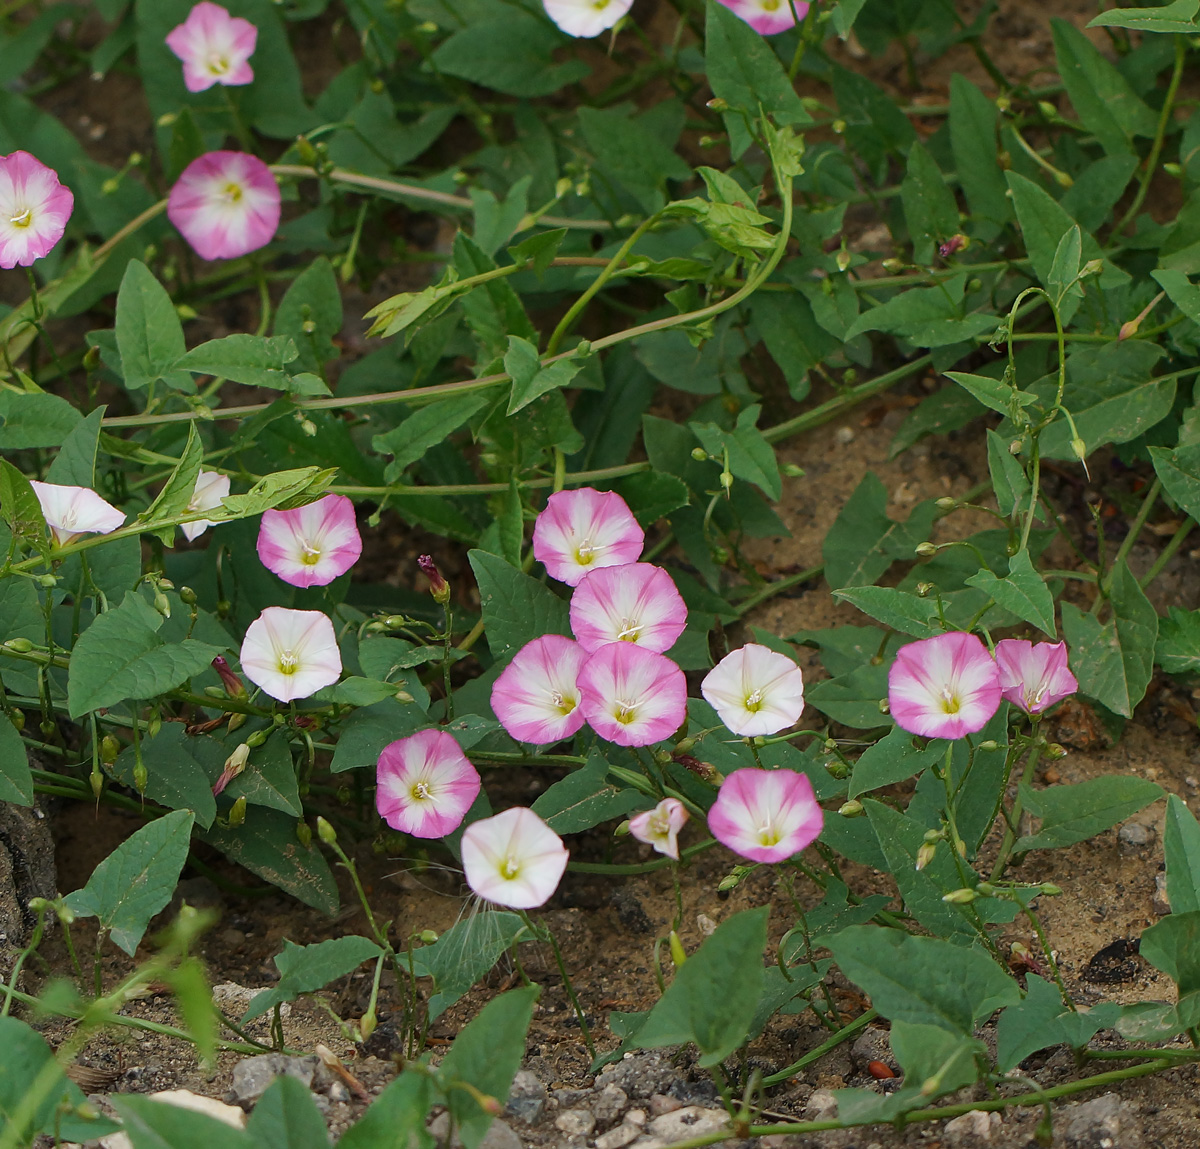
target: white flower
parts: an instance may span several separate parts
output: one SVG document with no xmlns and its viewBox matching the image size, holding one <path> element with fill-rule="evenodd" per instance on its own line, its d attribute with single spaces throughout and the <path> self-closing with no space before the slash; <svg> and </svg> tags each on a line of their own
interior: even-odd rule
<svg viewBox="0 0 1200 1149">
<path fill-rule="evenodd" d="M 547 14 L 560 30 L 571 36 L 580 38 L 596 36 L 614 26 L 631 8 L 633 0 L 544 0 L 544 7 Z"/>
<path fill-rule="evenodd" d="M 271 697 L 283 702 L 306 698 L 324 687 L 336 682 L 341 673 L 342 663 L 333 624 L 323 612 L 269 606 L 249 625 L 240 653 L 241 666 L 245 675 Z"/>
<path fill-rule="evenodd" d="M 221 507 L 222 500 L 230 494 L 230 477 L 219 473 L 201 470 L 198 475 L 193 493 L 186 508 L 188 512 L 208 511 Z M 191 541 L 198 537 L 210 527 L 216 525 L 213 520 L 200 519 L 181 524 L 181 529 L 186 538 Z"/>
<path fill-rule="evenodd" d="M 474 893 L 495 904 L 518 909 L 530 909 L 544 904 L 555 891 L 565 870 L 569 854 L 562 841 L 538 815 L 526 808 L 517 807 L 505 811 L 498 815 L 472 823 L 463 834 L 461 841 L 461 857 L 467 882 Z"/>
<path fill-rule="evenodd" d="M 731 732 L 746 737 L 770 735 L 793 725 L 800 717 L 804 708 L 802 671 L 790 658 L 759 644 L 747 644 L 728 655 L 706 676 L 701 685 L 703 695 Z"/>
<path fill-rule="evenodd" d="M 92 490 L 86 487 L 53 484 L 32 480 L 30 484 L 39 501 L 43 515 L 55 542 L 63 547 L 85 533 L 109 534 L 125 522 L 125 514 L 107 502 Z"/>
<path fill-rule="evenodd" d="M 637 814 L 629 819 L 630 834 L 638 840 L 651 845 L 656 851 L 678 861 L 679 855 L 677 835 L 689 818 L 688 813 L 682 802 L 675 798 L 665 798 L 650 810 Z"/>
</svg>

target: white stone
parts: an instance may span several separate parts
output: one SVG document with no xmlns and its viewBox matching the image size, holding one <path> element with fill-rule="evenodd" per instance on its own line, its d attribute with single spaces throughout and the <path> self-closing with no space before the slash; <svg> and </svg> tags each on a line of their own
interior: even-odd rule
<svg viewBox="0 0 1200 1149">
<path fill-rule="evenodd" d="M 596 1126 L 596 1119 L 590 1111 L 583 1109 L 568 1109 L 557 1115 L 554 1124 L 558 1129 L 569 1137 L 576 1137 L 585 1138 L 591 1135 Z"/>
<path fill-rule="evenodd" d="M 638 1138 L 642 1131 L 638 1126 L 624 1123 L 595 1138 L 595 1149 L 622 1149 Z"/>
<path fill-rule="evenodd" d="M 213 1003 L 223 1012 L 231 1016 L 236 1020 L 242 1016 L 256 997 L 263 993 L 269 992 L 268 988 L 251 988 L 232 982 L 225 982 L 214 986 L 212 990 Z M 287 1020 L 291 1012 L 291 1003 L 282 1003 L 280 1007 L 280 1017 Z"/>
</svg>

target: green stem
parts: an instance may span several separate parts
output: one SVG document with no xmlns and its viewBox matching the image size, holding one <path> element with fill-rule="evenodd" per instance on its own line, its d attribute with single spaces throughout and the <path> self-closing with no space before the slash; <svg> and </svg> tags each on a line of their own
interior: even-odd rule
<svg viewBox="0 0 1200 1149">
<path fill-rule="evenodd" d="M 673 859 L 665 857 L 656 861 L 634 864 L 618 864 L 575 862 L 568 862 L 567 869 L 572 872 L 611 875 L 636 875 L 652 872 L 675 864 Z M 717 844 L 715 839 L 709 839 L 681 851 L 681 862 L 686 861 Z"/>
<path fill-rule="evenodd" d="M 763 1078 L 762 1086 L 767 1087 L 783 1083 L 808 1065 L 813 1063 L 852 1037 L 877 1017 L 879 1013 L 874 1009 L 869 1009 L 833 1034 L 823 1043 L 807 1053 L 797 1061 L 784 1069 Z"/>
<path fill-rule="evenodd" d="M 1136 517 L 1116 554 L 1110 567 L 1108 575 L 1101 583 L 1104 593 L 1110 589 L 1114 570 L 1118 564 L 1125 560 L 1135 544 L 1162 490 L 1161 480 L 1156 477 L 1145 497 Z M 1096 602 L 1093 606 L 1092 613 L 1096 613 L 1103 598 L 1103 594 L 1097 596 Z"/>
<path fill-rule="evenodd" d="M 1186 517 L 1155 561 L 1140 581 L 1139 585 L 1144 590 L 1155 580 L 1178 550 L 1196 525 L 1196 520 L 1190 517 Z"/>
<path fill-rule="evenodd" d="M 994 883 L 1002 878 L 1016 842 L 1020 819 L 1024 810 L 1020 787 L 1011 812 L 1006 818 L 1006 827 L 1000 850 L 990 875 L 990 881 Z M 1035 742 L 1026 761 L 1021 778 L 1020 786 L 1028 787 L 1032 780 L 1038 761 L 1042 746 L 1041 740 L 1037 738 L 1036 727 L 1034 731 Z"/>
</svg>

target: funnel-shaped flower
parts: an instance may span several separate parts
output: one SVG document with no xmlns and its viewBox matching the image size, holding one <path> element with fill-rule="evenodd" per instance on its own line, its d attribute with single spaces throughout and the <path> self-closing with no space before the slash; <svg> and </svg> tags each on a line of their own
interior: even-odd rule
<svg viewBox="0 0 1200 1149">
<path fill-rule="evenodd" d="M 795 26 L 797 16 L 802 21 L 810 8 L 805 0 L 794 0 L 795 12 L 793 16 L 791 0 L 717 0 L 724 6 L 747 23 L 756 31 L 765 36 L 781 33 Z"/>
<path fill-rule="evenodd" d="M 605 645 L 588 657 L 578 677 L 584 718 L 602 738 L 622 746 L 644 746 L 666 739 L 681 726 L 686 716 L 686 681 L 682 670 L 666 657 L 630 643 L 620 642 Z"/>
<path fill-rule="evenodd" d="M 708 815 L 709 829 L 718 841 L 740 855 L 754 861 L 767 863 L 783 861 L 802 850 L 818 837 L 823 827 L 823 811 L 816 801 L 810 781 L 804 774 L 786 769 L 742 768 L 727 776 Z"/>
<path fill-rule="evenodd" d="M 902 729 L 924 737 L 954 739 L 981 730 L 995 713 L 1001 700 L 1001 688 L 997 666 L 978 637 L 962 632 L 950 632 L 902 646 L 889 672 L 889 707 L 893 718 Z"/>
<path fill-rule="evenodd" d="M 539 816 L 529 809 L 518 807 L 473 823 L 464 831 L 461 841 L 461 857 L 466 880 L 473 892 L 492 903 L 516 909 L 530 909 L 544 904 L 555 891 L 565 870 L 569 854 L 562 841 Z"/>
<path fill-rule="evenodd" d="M 285 702 L 302 699 L 337 681 L 343 667 L 333 624 L 322 612 L 268 606 L 248 627 L 240 652 L 241 667 L 246 676 L 272 698 Z"/>
<path fill-rule="evenodd" d="M 198 474 L 193 493 L 187 505 L 188 512 L 196 512 L 212 510 L 222 506 L 222 500 L 230 494 L 230 477 L 220 473 L 202 470 Z M 181 531 L 190 542 L 202 534 L 210 527 L 216 525 L 213 520 L 199 519 L 181 524 Z"/>
<path fill-rule="evenodd" d="M 199 92 L 218 84 L 233 86 L 245 85 L 254 81 L 254 74 L 248 62 L 256 47 L 257 29 L 251 22 L 231 15 L 225 7 L 203 0 L 192 8 L 185 22 L 174 28 L 166 37 L 166 45 L 182 61 L 185 86 L 191 92 Z"/>
<path fill-rule="evenodd" d="M 169 193 L 167 215 L 198 255 L 207 260 L 238 258 L 265 246 L 275 235 L 281 214 L 281 195 L 274 177 L 265 163 L 254 156 L 243 152 L 216 151 L 200 156 L 187 166 Z"/>
<path fill-rule="evenodd" d="M 664 798 L 652 809 L 635 815 L 629 819 L 629 830 L 633 837 L 652 846 L 656 851 L 677 860 L 679 856 L 677 835 L 689 818 L 688 811 L 677 798 Z"/>
<path fill-rule="evenodd" d="M 632 643 L 660 653 L 670 649 L 686 628 L 687 608 L 669 574 L 661 568 L 648 563 L 634 563 L 592 571 L 580 582 L 570 601 L 571 628 L 583 649 L 590 653 L 607 643 L 620 641 Z"/>
<path fill-rule="evenodd" d="M 543 0 L 546 13 L 562 32 L 574 37 L 594 37 L 614 26 L 631 8 L 633 0 Z"/>
<path fill-rule="evenodd" d="M 62 237 L 73 210 L 73 193 L 61 184 L 55 171 L 43 164 L 28 152 L 18 150 L 0 158 L 0 267 L 11 269 L 18 265 L 27 267 L 50 252 Z"/>
<path fill-rule="evenodd" d="M 644 532 L 622 498 L 614 492 L 601 493 L 589 487 L 575 490 L 564 490 L 551 495 L 535 523 L 532 540 L 534 554 L 552 577 L 574 587 L 590 572 L 596 569 L 636 562 L 644 545 Z"/>
<path fill-rule="evenodd" d="M 459 826 L 480 790 L 481 779 L 453 736 L 444 731 L 429 729 L 390 743 L 381 753 L 378 761 L 376 801 L 379 813 L 393 829 L 421 838 L 439 838 L 451 833 Z"/>
<path fill-rule="evenodd" d="M 1006 639 L 996 643 L 995 656 L 1003 699 L 1030 715 L 1038 715 L 1078 690 L 1078 682 L 1069 668 L 1066 644 L 1062 642 L 1055 644 L 1044 642 L 1035 644 L 1024 640 Z"/>
<path fill-rule="evenodd" d="M 44 517 L 56 544 L 64 546 L 86 533 L 108 534 L 120 527 L 125 521 L 125 514 L 107 502 L 91 489 L 77 486 L 53 484 L 32 480 L 30 484 L 37 497 Z"/>
<path fill-rule="evenodd" d="M 258 557 L 268 569 L 293 586 L 304 587 L 327 585 L 350 569 L 361 555 L 362 542 L 356 523 L 352 501 L 348 497 L 331 494 L 305 506 L 290 510 L 269 510 L 263 513 L 257 544 Z"/>
<path fill-rule="evenodd" d="M 770 735 L 794 725 L 804 710 L 803 679 L 801 670 L 791 659 L 763 645 L 750 643 L 732 652 L 707 674 L 701 685 L 703 695 L 730 731 L 743 736 Z"/>
<path fill-rule="evenodd" d="M 527 644 L 517 654 L 494 683 L 491 695 L 491 707 L 507 732 L 518 741 L 542 745 L 554 744 L 576 733 L 584 723 L 577 678 L 587 656 L 580 645 L 561 635 L 546 635 Z"/>
</svg>

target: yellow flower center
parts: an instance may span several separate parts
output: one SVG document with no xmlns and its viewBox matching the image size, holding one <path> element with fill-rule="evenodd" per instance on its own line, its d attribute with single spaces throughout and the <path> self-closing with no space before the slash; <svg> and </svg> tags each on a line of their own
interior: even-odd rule
<svg viewBox="0 0 1200 1149">
<path fill-rule="evenodd" d="M 242 186 L 230 180 L 225 186 L 223 193 L 225 198 L 231 203 L 239 203 L 244 194 Z"/>
<path fill-rule="evenodd" d="M 745 697 L 745 709 L 751 713 L 755 713 L 759 711 L 763 704 L 763 689 L 757 688 Z"/>
<path fill-rule="evenodd" d="M 602 11 L 608 7 L 610 0 L 593 0 L 592 7 L 597 11 Z"/>
<path fill-rule="evenodd" d="M 510 855 L 503 860 L 499 868 L 499 872 L 502 877 L 507 880 L 513 880 L 519 875 L 521 867 L 519 861 Z"/>
<path fill-rule="evenodd" d="M 10 224 L 19 228 L 26 228 L 31 225 L 33 216 L 32 211 L 29 207 L 25 207 L 24 209 L 10 217 Z"/>
<path fill-rule="evenodd" d="M 574 698 L 567 698 L 559 690 L 552 690 L 550 693 L 550 700 L 553 706 L 564 716 L 571 714 L 576 707 L 577 703 Z"/>
<path fill-rule="evenodd" d="M 642 625 L 639 621 L 633 619 L 623 618 L 621 624 L 621 628 L 618 633 L 617 638 L 621 641 L 637 642 L 640 636 Z"/>
<path fill-rule="evenodd" d="M 961 708 L 961 700 L 950 686 L 942 688 L 942 702 L 941 704 L 943 712 L 947 714 L 957 714 Z"/>
<path fill-rule="evenodd" d="M 761 6 L 764 12 L 773 12 L 778 10 L 781 6 L 782 0 L 762 0 Z"/>
<path fill-rule="evenodd" d="M 428 800 L 431 796 L 431 791 L 429 785 L 424 781 L 420 781 L 413 785 L 410 791 L 411 797 L 417 801 L 423 801 Z"/>
<path fill-rule="evenodd" d="M 290 676 L 296 672 L 299 667 L 300 659 L 293 650 L 288 649 L 279 653 L 278 660 L 278 666 L 280 673 Z"/>
<path fill-rule="evenodd" d="M 302 544 L 301 561 L 304 565 L 312 566 L 317 564 L 320 560 L 321 556 L 321 552 L 319 548 L 315 547 L 306 541 Z"/>
<path fill-rule="evenodd" d="M 221 76 L 229 72 L 231 66 L 228 58 L 218 54 L 209 57 L 207 66 L 211 74 L 215 76 Z"/>
<path fill-rule="evenodd" d="M 590 539 L 585 538 L 576 546 L 576 559 L 582 565 L 588 565 L 594 561 L 594 546 Z"/>
<path fill-rule="evenodd" d="M 636 716 L 636 705 L 622 700 L 617 700 L 613 714 L 613 716 L 617 722 L 627 725 L 633 722 Z"/>
<path fill-rule="evenodd" d="M 758 841 L 761 846 L 768 847 L 774 846 L 780 841 L 782 836 L 777 828 L 770 821 L 766 821 L 760 826 L 757 832 Z"/>
</svg>

